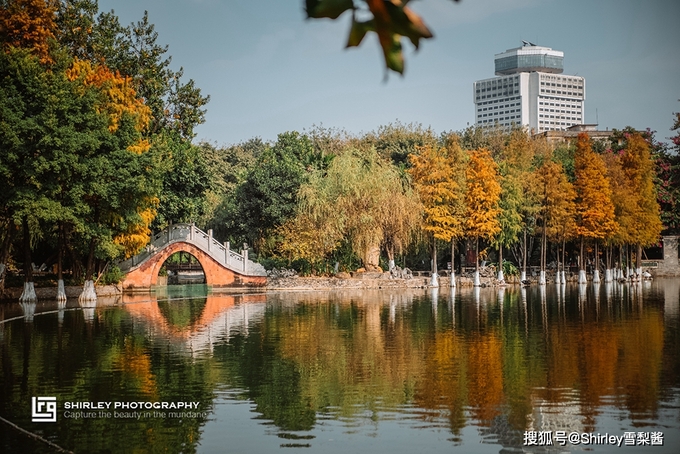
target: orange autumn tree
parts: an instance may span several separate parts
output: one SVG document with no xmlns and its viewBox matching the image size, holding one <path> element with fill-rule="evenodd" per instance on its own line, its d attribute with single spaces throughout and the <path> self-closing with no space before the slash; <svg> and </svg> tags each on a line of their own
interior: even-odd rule
<svg viewBox="0 0 680 454">
<path fill-rule="evenodd" d="M 52 63 L 52 58 L 49 51 L 49 40 L 54 39 L 55 19 L 58 2 L 54 0 L 13 0 L 0 2 L 0 41 L 6 46 L 29 49 L 37 55 L 41 63 Z"/>
<path fill-rule="evenodd" d="M 633 134 L 628 137 L 627 146 L 621 157 L 621 165 L 631 191 L 632 216 L 628 231 L 629 235 L 629 243 L 636 247 L 636 258 L 638 273 L 641 272 L 642 248 L 653 244 L 657 242 L 663 228 L 660 215 L 660 209 L 657 199 L 657 193 L 654 183 L 654 163 L 651 156 L 649 144 L 640 134 Z"/>
<path fill-rule="evenodd" d="M 568 180 L 562 165 L 548 160 L 537 170 L 536 175 L 541 206 L 540 217 L 542 222 L 541 229 L 541 273 L 545 272 L 546 266 L 547 240 L 562 242 L 562 253 L 564 254 L 565 243 L 573 234 L 575 226 L 575 192 L 573 186 Z M 543 274 L 541 283 L 545 283 Z M 564 263 L 564 256 L 561 261 Z"/>
<path fill-rule="evenodd" d="M 501 229 L 498 219 L 500 212 L 499 206 L 501 191 L 498 167 L 487 149 L 480 149 L 471 152 L 466 171 L 466 182 L 467 190 L 465 196 L 466 213 L 465 218 L 465 229 L 467 234 L 475 239 L 476 249 L 476 273 L 475 284 L 478 284 L 479 258 L 479 238 L 491 240 Z"/>
<path fill-rule="evenodd" d="M 576 193 L 576 233 L 580 238 L 580 253 L 579 257 L 580 267 L 579 283 L 585 283 L 585 270 L 584 243 L 586 238 L 594 241 L 598 241 L 608 237 L 618 230 L 618 226 L 615 220 L 615 213 L 610 185 L 603 158 L 592 150 L 589 137 L 586 133 L 582 133 L 578 135 L 574 162 L 576 179 L 574 186 Z"/>
<path fill-rule="evenodd" d="M 432 238 L 432 273 L 434 278 L 437 272 L 436 240 L 449 241 L 454 241 L 462 236 L 464 229 L 463 219 L 465 207 L 464 203 L 465 179 L 465 156 L 456 140 L 451 142 L 446 148 L 427 146 L 419 148 L 419 154 L 409 154 L 409 160 L 412 166 L 409 170 L 414 185 L 422 203 L 424 213 L 423 228 Z"/>
<path fill-rule="evenodd" d="M 149 151 L 151 145 L 148 140 L 140 135 L 148 128 L 151 117 L 151 111 L 137 95 L 130 78 L 113 72 L 105 66 L 80 59 L 75 59 L 71 67 L 67 71 L 66 75 L 71 80 L 80 80 L 85 87 L 95 86 L 102 92 L 104 101 L 98 106 L 99 111 L 105 114 L 108 119 L 108 128 L 111 133 L 115 133 L 119 128 L 124 118 L 132 118 L 135 130 L 140 133 L 136 141 L 129 145 L 127 149 L 132 153 L 139 155 Z M 156 196 L 147 196 L 137 202 L 136 218 L 131 221 L 125 219 L 120 213 L 114 212 L 108 213 L 109 221 L 121 231 L 112 238 L 114 243 L 123 247 L 126 258 L 136 254 L 149 241 L 151 234 L 150 226 L 156 215 L 156 208 L 159 202 Z"/>
</svg>

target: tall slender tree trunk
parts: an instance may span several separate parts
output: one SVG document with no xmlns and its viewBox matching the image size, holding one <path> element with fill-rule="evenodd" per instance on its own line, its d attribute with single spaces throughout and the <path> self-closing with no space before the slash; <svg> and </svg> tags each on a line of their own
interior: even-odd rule
<svg viewBox="0 0 680 454">
<path fill-rule="evenodd" d="M 64 288 L 63 273 L 62 269 L 63 267 L 63 237 L 64 233 L 63 224 L 59 222 L 57 236 L 58 234 L 57 269 L 57 275 L 58 281 L 57 296 L 56 298 L 59 303 L 65 303 L 66 301 L 65 286 Z"/>
<path fill-rule="evenodd" d="M 450 283 L 450 287 L 454 287 L 456 286 L 455 277 L 455 261 L 456 243 L 456 239 L 452 237 L 451 242 L 451 262 Z"/>
<path fill-rule="evenodd" d="M 431 275 L 431 286 L 435 287 L 439 287 L 438 279 L 437 260 L 437 256 L 436 239 L 433 235 L 432 240 L 432 252 Z"/>
<path fill-rule="evenodd" d="M 595 257 L 594 261 L 593 278 L 593 283 L 600 283 L 599 266 L 600 259 L 599 258 L 599 253 L 598 242 L 599 241 L 595 240 Z"/>
<path fill-rule="evenodd" d="M 23 291 L 19 299 L 23 303 L 32 303 L 37 300 L 33 280 L 33 275 L 30 242 L 30 231 L 27 217 L 25 215 L 22 220 L 23 239 L 24 257 L 24 267 L 25 278 Z"/>
<path fill-rule="evenodd" d="M 522 270 L 520 279 L 523 280 L 521 281 L 526 280 L 526 273 L 527 257 L 528 253 L 527 240 L 527 230 L 525 226 L 523 233 L 523 243 L 522 266 Z"/>
<path fill-rule="evenodd" d="M 94 238 L 90 241 L 86 269 L 85 280 L 83 290 L 79 297 L 79 301 L 82 305 L 85 302 L 95 302 L 97 299 L 93 278 L 94 272 L 94 256 L 96 243 Z"/>
<path fill-rule="evenodd" d="M 579 273 L 578 284 L 587 284 L 585 256 L 584 253 L 585 251 L 584 236 L 582 235 L 580 239 L 579 265 Z"/>
<path fill-rule="evenodd" d="M 11 240 L 14 229 L 12 221 L 7 221 L 6 226 L 6 230 L 4 235 L 2 244 L 0 247 L 0 293 L 4 290 L 6 270 L 7 268 L 7 261 L 9 257 L 10 253 Z"/>
</svg>

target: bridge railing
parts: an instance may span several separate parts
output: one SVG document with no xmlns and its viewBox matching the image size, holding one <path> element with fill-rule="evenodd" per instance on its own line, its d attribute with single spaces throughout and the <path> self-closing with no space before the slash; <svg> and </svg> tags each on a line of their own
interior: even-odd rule
<svg viewBox="0 0 680 454">
<path fill-rule="evenodd" d="M 264 268 L 259 264 L 248 260 L 247 250 L 241 254 L 231 250 L 229 242 L 221 243 L 212 237 L 212 231 L 204 232 L 192 224 L 173 224 L 152 236 L 149 243 L 141 253 L 119 263 L 121 271 L 127 271 L 143 262 L 153 255 L 160 249 L 173 242 L 182 241 L 192 244 L 200 249 L 225 267 L 242 274 L 253 275 L 266 275 Z"/>
</svg>

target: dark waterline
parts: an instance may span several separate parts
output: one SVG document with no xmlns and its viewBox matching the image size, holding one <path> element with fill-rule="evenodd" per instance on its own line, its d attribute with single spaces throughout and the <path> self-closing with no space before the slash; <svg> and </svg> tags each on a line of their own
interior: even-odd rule
<svg viewBox="0 0 680 454">
<path fill-rule="evenodd" d="M 628 284 L 528 288 L 397 291 L 343 291 L 226 295 L 208 294 L 206 286 L 178 286 L 153 294 L 99 300 L 96 307 L 81 307 L 73 300 L 60 310 L 55 303 L 41 302 L 34 306 L 4 304 L 0 310 L 0 388 L 0 416 L 73 452 L 278 452 L 282 449 L 310 452 L 582 452 L 676 452 L 680 443 L 680 283 L 677 279 Z M 641 434 L 663 433 L 663 446 L 612 446 L 606 445 L 524 446 L 526 434 L 560 431 L 620 436 L 633 431 L 636 444 Z M 198 402 L 192 411 L 160 410 L 136 415 L 131 408 L 106 417 L 96 412 L 77 419 L 64 408 L 70 402 L 142 402 Z M 0 423 L 0 451 L 53 452 L 53 449 Z M 57 423 L 31 422 L 31 398 L 35 396 L 57 397 Z"/>
</svg>

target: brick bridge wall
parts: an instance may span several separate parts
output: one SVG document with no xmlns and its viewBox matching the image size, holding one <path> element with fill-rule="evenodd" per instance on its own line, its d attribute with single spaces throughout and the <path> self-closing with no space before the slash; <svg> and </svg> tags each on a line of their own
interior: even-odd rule
<svg viewBox="0 0 680 454">
<path fill-rule="evenodd" d="M 148 289 L 158 284 L 158 274 L 164 262 L 173 254 L 177 252 L 186 252 L 196 257 L 204 271 L 207 285 L 215 287 L 235 287 L 250 286 L 254 287 L 266 285 L 266 276 L 245 276 L 232 271 L 224 267 L 208 255 L 194 245 L 180 241 L 172 243 L 159 251 L 139 266 L 128 273 L 122 281 L 123 290 Z"/>
</svg>

